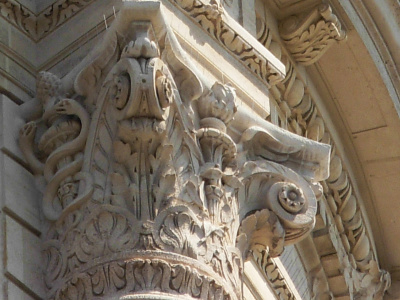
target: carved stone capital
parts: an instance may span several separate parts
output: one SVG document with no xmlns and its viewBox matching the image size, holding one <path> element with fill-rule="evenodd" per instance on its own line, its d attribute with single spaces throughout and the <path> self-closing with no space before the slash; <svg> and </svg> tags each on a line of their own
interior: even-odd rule
<svg viewBox="0 0 400 300">
<path fill-rule="evenodd" d="M 45 236 L 45 279 L 49 299 L 108 299 L 112 296 L 121 299 L 242 299 L 241 282 L 243 263 L 251 251 L 267 251 L 272 255 L 280 255 L 285 244 L 297 242 L 308 234 L 315 223 L 316 201 L 313 182 L 328 177 L 329 147 L 291 134 L 263 120 L 260 126 L 246 127 L 239 141 L 229 134 L 239 114 L 235 90 L 228 84 L 216 83 L 210 86 L 200 80 L 163 16 L 161 4 L 157 1 L 127 2 L 100 45 L 83 61 L 83 66 L 75 76 L 74 92 L 68 100 L 53 82 L 37 95 L 42 101 L 43 115 L 33 123 L 44 127 L 36 131 L 31 122 L 22 129 L 20 143 L 27 161 L 46 182 L 43 210 L 50 227 Z"/>
<path fill-rule="evenodd" d="M 329 48 L 335 41 L 343 41 L 346 37 L 346 33 L 341 29 L 341 24 L 336 16 L 332 12 L 331 7 L 327 4 L 321 4 L 309 12 L 304 14 L 294 15 L 282 21 L 280 25 L 280 34 L 288 50 L 297 62 L 306 66 L 315 63 Z"/>
</svg>

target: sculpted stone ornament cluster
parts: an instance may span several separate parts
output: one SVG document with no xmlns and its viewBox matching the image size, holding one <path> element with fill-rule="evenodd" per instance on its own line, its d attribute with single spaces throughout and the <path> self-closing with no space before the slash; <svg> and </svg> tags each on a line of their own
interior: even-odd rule
<svg viewBox="0 0 400 300">
<path fill-rule="evenodd" d="M 250 126 L 242 134 L 240 140 L 235 140 L 230 134 L 238 110 L 235 90 L 228 84 L 215 83 L 212 87 L 207 86 L 191 65 L 164 19 L 159 1 L 125 2 L 112 27 L 108 30 L 102 44 L 89 54 L 75 79 L 74 90 L 69 98 L 63 96 L 60 80 L 48 73 L 42 73 L 38 80 L 38 97 L 42 111 L 39 118 L 21 129 L 20 144 L 26 160 L 36 175 L 45 179 L 43 211 L 49 224 L 44 243 L 45 263 L 44 273 L 48 299 L 242 299 L 241 278 L 243 263 L 254 251 L 266 251 L 273 256 L 281 254 L 284 245 L 298 241 L 310 232 L 315 222 L 316 206 L 315 186 L 311 183 L 326 178 L 329 147 L 298 137 L 262 120 L 265 127 Z"/>
<path fill-rule="evenodd" d="M 82 151 L 85 145 L 89 128 L 89 115 L 80 103 L 72 99 L 63 98 L 61 94 L 61 82 L 57 77 L 49 73 L 40 72 L 37 82 L 37 97 L 41 102 L 43 113 L 39 120 L 31 121 L 21 129 L 19 142 L 23 153 L 34 174 L 43 176 L 47 184 L 44 192 L 43 205 L 43 212 L 46 218 L 52 221 L 61 221 L 70 212 L 74 210 L 90 197 L 92 181 L 91 177 L 88 173 L 82 172 L 83 156 Z M 42 133 L 37 139 L 36 148 L 34 144 L 37 127 L 41 127 Z M 81 194 L 77 197 L 78 181 L 85 185 Z"/>
<path fill-rule="evenodd" d="M 341 29 L 341 25 L 338 19 L 332 12 L 331 7 L 327 4 L 321 4 L 306 15 L 295 15 L 288 18 L 280 24 L 280 34 L 287 48 L 297 62 L 306 66 L 315 63 L 329 48 L 335 41 L 343 41 L 346 37 L 346 33 Z"/>
</svg>

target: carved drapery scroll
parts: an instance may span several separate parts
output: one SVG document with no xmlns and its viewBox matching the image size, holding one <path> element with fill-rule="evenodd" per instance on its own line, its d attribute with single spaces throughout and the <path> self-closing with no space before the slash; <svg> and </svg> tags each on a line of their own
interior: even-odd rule
<svg viewBox="0 0 400 300">
<path fill-rule="evenodd" d="M 331 7 L 327 4 L 321 4 L 305 15 L 295 15 L 288 18 L 280 24 L 280 34 L 287 48 L 297 62 L 306 66 L 315 63 L 329 48 L 335 41 L 343 41 L 346 37 L 346 33 L 341 29 L 341 24 L 337 18 L 332 12 Z"/>
<path fill-rule="evenodd" d="M 239 141 L 230 136 L 238 110 L 235 89 L 230 85 L 217 82 L 210 87 L 202 82 L 165 21 L 159 1 L 126 2 L 112 27 L 108 30 L 102 42 L 85 60 L 75 78 L 74 90 L 68 100 L 63 95 L 60 82 L 53 74 L 45 85 L 39 82 L 42 116 L 34 123 L 44 127 L 36 132 L 30 122 L 21 131 L 20 143 L 26 159 L 35 173 L 46 180 L 43 210 L 49 226 L 44 247 L 46 261 L 44 273 L 48 299 L 205 299 L 242 299 L 241 278 L 244 259 L 253 251 L 267 251 L 272 255 L 279 255 L 285 245 L 302 239 L 313 227 L 316 210 L 315 181 L 326 178 L 329 147 L 291 134 L 263 120 L 263 127 L 250 127 L 243 132 Z"/>
</svg>

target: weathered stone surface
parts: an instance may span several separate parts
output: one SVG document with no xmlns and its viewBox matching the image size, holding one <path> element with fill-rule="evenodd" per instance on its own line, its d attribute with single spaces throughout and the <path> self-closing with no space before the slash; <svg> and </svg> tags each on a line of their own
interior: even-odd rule
<svg viewBox="0 0 400 300">
<path fill-rule="evenodd" d="M 62 79 L 43 72 L 36 98 L 19 108 L 10 101 L 2 108 L 1 165 L 0 175 L 5 213 L 36 234 L 41 230 L 36 202 L 28 200 L 40 196 L 33 186 L 33 173 L 45 193 L 39 204 L 43 212 L 48 294 L 61 298 L 107 297 L 115 293 L 129 297 L 163 297 L 168 299 L 210 297 L 240 297 L 239 285 L 242 262 L 249 257 L 255 257 L 261 271 L 245 282 L 244 295 L 257 299 L 266 296 L 250 283 L 263 277 L 272 287 L 278 299 L 309 298 L 319 299 L 381 299 L 391 280 L 383 269 L 396 268 L 399 243 L 389 241 L 396 233 L 396 178 L 398 123 L 394 91 L 385 89 L 398 80 L 390 51 L 379 37 L 379 27 L 386 37 L 396 31 L 381 25 L 386 18 L 369 18 L 387 11 L 387 23 L 394 24 L 387 3 L 330 1 L 331 8 L 315 0 L 240 1 L 236 0 L 162 0 L 168 11 L 161 19 L 158 13 L 124 14 L 135 22 L 129 29 L 120 18 L 111 29 L 110 24 L 123 4 L 110 1 L 4 1 L 0 6 L 0 53 L 0 89 L 17 103 L 26 102 L 35 89 L 34 78 L 38 70 L 51 71 Z M 298 242 L 312 230 L 309 247 L 299 246 L 301 260 L 307 275 L 297 282 L 299 266 L 282 275 L 283 265 L 273 264 L 271 256 L 279 255 L 287 244 Z M 11 281 L 33 296 L 28 285 L 7 272 Z M 332 145 L 330 159 L 327 147 L 293 135 L 277 126 L 312 140 Z M 349 40 L 346 46 L 333 42 L 344 37 L 343 27 Z M 9 238 L 6 233 L 0 240 L 6 250 Z M 392 288 L 388 297 L 395 297 L 396 289 Z M 373 62 L 381 61 L 376 70 Z M 173 278 L 168 286 L 165 278 Z M 94 51 L 83 59 L 93 46 Z"/>
<path fill-rule="evenodd" d="M 51 73 L 41 72 L 38 77 L 36 98 L 20 108 L 32 105 L 31 114 L 25 117 L 26 123 L 20 131 L 19 144 L 25 159 L 35 175 L 45 182 L 42 206 L 44 216 L 49 222 L 49 228 L 45 234 L 45 280 L 48 299 L 69 299 L 73 293 L 76 299 L 114 296 L 151 298 L 155 290 L 172 297 L 185 294 L 193 298 L 208 299 L 242 299 L 241 282 L 243 262 L 254 251 L 269 250 L 272 256 L 280 255 L 285 244 L 293 244 L 304 238 L 313 228 L 317 209 L 315 181 L 328 177 L 329 147 L 291 134 L 260 119 L 251 125 L 249 116 L 239 111 L 235 90 L 231 85 L 215 82 L 211 87 L 200 75 L 183 51 L 165 20 L 159 1 L 126 2 L 101 43 L 89 55 L 75 72 L 74 93 L 66 97 L 61 80 Z M 234 141 L 229 132 L 234 127 L 242 132 L 240 140 Z"/>
<path fill-rule="evenodd" d="M 34 298 L 29 295 L 22 290 L 21 288 L 10 281 L 7 281 L 7 291 L 8 299 L 13 299 L 30 300 L 34 300 Z"/>
<path fill-rule="evenodd" d="M 12 155 L 23 159 L 22 153 L 19 147 L 17 142 L 19 134 L 19 128 L 24 124 L 24 120 L 20 116 L 18 109 L 18 105 L 5 96 L 0 94 L 0 149 L 4 152 L 12 153 Z"/>
<path fill-rule="evenodd" d="M 42 194 L 37 189 L 34 177 L 24 168 L 9 157 L 3 154 L 1 154 L 3 161 L 3 176 L 2 176 L 4 191 L 3 190 L 4 202 L 4 209 L 12 213 L 20 218 L 38 232 L 41 232 L 41 226 L 40 211 Z"/>
<path fill-rule="evenodd" d="M 5 225 L 6 229 L 6 271 L 34 292 L 38 297 L 43 298 L 45 297 L 45 292 L 43 283 L 42 266 L 42 261 L 37 257 L 41 257 L 41 240 L 31 232 L 22 226 L 9 216 L 6 216 L 6 221 Z"/>
</svg>

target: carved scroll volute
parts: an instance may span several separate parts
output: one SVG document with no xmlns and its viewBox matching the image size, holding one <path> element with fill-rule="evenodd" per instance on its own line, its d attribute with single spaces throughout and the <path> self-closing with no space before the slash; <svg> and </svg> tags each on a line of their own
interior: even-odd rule
<svg viewBox="0 0 400 300">
<path fill-rule="evenodd" d="M 314 227 L 317 208 L 317 198 L 315 193 L 318 185 L 311 182 L 315 180 L 321 180 L 321 174 L 328 175 L 323 169 L 327 167 L 327 156 L 329 159 L 329 147 L 320 145 L 319 153 L 315 152 L 312 157 L 307 153 L 308 143 L 306 139 L 297 139 L 286 133 L 272 130 L 269 132 L 261 128 L 253 127 L 243 133 L 240 146 L 246 153 L 247 159 L 239 173 L 239 177 L 243 184 L 238 193 L 239 209 L 241 224 L 238 234 L 237 245 L 242 251 L 244 260 L 251 250 L 261 251 L 267 250 L 272 257 L 280 255 L 284 249 L 284 245 L 291 244 L 298 242 L 309 234 Z"/>
<path fill-rule="evenodd" d="M 76 99 L 63 99 L 53 111 L 45 109 L 43 119 L 50 126 L 67 123 L 73 134 L 58 142 L 57 149 L 50 148 L 44 168 L 38 159 L 32 161 L 35 168 L 47 178 L 51 189 L 46 204 L 46 216 L 54 222 L 43 248 L 46 254 L 46 283 L 49 299 L 109 299 L 114 296 L 123 299 L 226 299 L 237 300 L 242 298 L 241 281 L 242 256 L 255 247 L 269 248 L 272 255 L 280 255 L 284 245 L 298 240 L 312 229 L 316 208 L 316 201 L 309 181 L 320 179 L 327 170 L 320 170 L 328 149 L 324 148 L 322 155 L 314 154 L 315 143 L 287 134 L 269 123 L 264 124 L 267 129 L 251 128 L 244 130 L 241 141 L 234 141 L 228 128 L 236 120 L 236 91 L 228 84 L 216 83 L 204 93 L 200 82 L 164 19 L 159 1 L 127 1 L 105 37 L 103 43 L 79 73 L 75 81 Z M 31 127 L 27 125 L 21 134 L 22 144 L 31 151 L 33 139 Z M 197 100 L 199 129 L 190 118 L 192 100 Z M 53 206 L 55 186 L 62 186 L 61 196 L 67 203 Z M 60 182 L 65 168 L 75 167 L 67 180 Z M 80 191 L 69 197 L 70 180 Z M 58 163 L 62 157 L 59 148 L 71 157 Z"/>
<path fill-rule="evenodd" d="M 247 163 L 241 171 L 242 179 L 244 186 L 239 192 L 240 210 L 240 214 L 242 222 L 242 226 L 239 234 L 246 234 L 250 243 L 250 247 L 260 247 L 269 248 L 270 256 L 277 256 L 282 252 L 284 244 L 291 244 L 297 242 L 312 230 L 315 222 L 315 218 L 317 207 L 316 199 L 310 184 L 299 175 L 292 170 L 276 163 L 263 161 L 254 161 Z M 257 236 L 259 230 L 267 230 L 262 226 L 267 226 L 270 231 L 269 235 Z M 262 212 L 268 209 L 268 213 Z"/>
<path fill-rule="evenodd" d="M 211 126 L 202 127 L 196 138 L 193 122 L 188 122 L 192 99 L 202 94 L 202 88 L 182 57 L 182 53 L 160 12 L 160 2 L 156 1 L 125 2 L 124 8 L 106 36 L 102 55 L 118 49 L 116 59 L 108 66 L 95 59 L 79 74 L 75 86 L 81 88 L 93 109 L 83 168 L 94 177 L 93 195 L 81 212 L 80 218 L 67 233 L 63 232 L 46 243 L 45 249 L 48 259 L 46 281 L 51 299 L 69 299 L 71 294 L 77 299 L 108 299 L 112 297 L 154 299 L 241 299 L 240 276 L 241 259 L 234 245 L 238 226 L 235 190 L 229 165 L 236 155 L 236 145 L 225 131 Z M 206 202 L 200 191 L 206 184 L 209 188 Z M 118 31 L 117 47 L 111 43 L 108 50 L 107 45 L 115 36 Z M 184 88 L 189 89 L 182 100 L 180 90 Z M 89 89 L 84 88 L 87 82 L 95 82 Z M 216 89 L 210 96 L 220 98 Z M 228 122 L 224 114 L 215 119 L 221 118 Z M 212 146 L 214 142 L 219 143 L 217 148 Z M 216 139 L 216 132 L 223 140 Z M 179 78 L 182 73 L 188 78 Z M 233 89 L 226 88 L 231 94 Z"/>
</svg>

